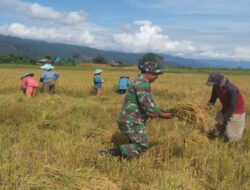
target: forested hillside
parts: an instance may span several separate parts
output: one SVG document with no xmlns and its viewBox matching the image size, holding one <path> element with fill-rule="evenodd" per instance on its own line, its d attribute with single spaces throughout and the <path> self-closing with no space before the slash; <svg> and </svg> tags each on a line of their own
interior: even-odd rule
<svg viewBox="0 0 250 190">
<path fill-rule="evenodd" d="M 105 56 L 108 61 L 119 60 L 123 60 L 127 64 L 137 64 L 139 59 L 142 57 L 142 54 L 138 54 L 124 53 L 108 51 L 104 51 L 92 48 L 81 46 L 72 45 L 55 43 L 51 43 L 42 41 L 23 39 L 12 37 L 0 35 L 0 53 L 6 54 L 8 53 L 19 54 L 23 54 L 30 57 L 37 57 L 49 55 L 58 56 L 64 59 L 71 58 L 73 55 L 78 54 L 80 55 L 80 59 L 88 61 L 89 60 L 96 56 Z"/>
<path fill-rule="evenodd" d="M 142 53 L 128 53 L 116 51 L 105 51 L 83 46 L 72 45 L 59 43 L 51 43 L 44 41 L 24 39 L 13 37 L 0 35 L 0 54 L 6 54 L 11 53 L 15 54 L 24 55 L 32 58 L 37 57 L 42 57 L 47 55 L 58 56 L 64 59 L 68 59 L 73 57 L 75 55 L 79 55 L 79 60 L 82 61 L 91 62 L 92 58 L 98 56 L 102 56 L 106 58 L 109 63 L 116 60 L 122 60 L 126 64 L 137 64 L 139 59 L 141 59 L 144 54 Z M 199 67 L 200 68 L 204 67 L 221 68 L 250 68 L 250 61 L 236 61 L 232 60 L 228 61 L 218 60 L 199 60 L 188 58 L 173 56 L 164 54 L 160 54 L 164 59 L 166 65 L 171 66 Z M 152 52 L 157 53 L 158 52 Z"/>
</svg>

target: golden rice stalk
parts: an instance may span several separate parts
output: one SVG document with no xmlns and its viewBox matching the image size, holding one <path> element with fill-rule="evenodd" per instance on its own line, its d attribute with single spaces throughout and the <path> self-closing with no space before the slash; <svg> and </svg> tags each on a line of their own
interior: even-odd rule
<svg viewBox="0 0 250 190">
<path fill-rule="evenodd" d="M 190 102 L 181 102 L 167 109 L 166 112 L 170 112 L 175 114 L 175 118 L 176 116 L 179 120 L 184 121 L 189 124 L 192 128 L 197 129 L 203 132 L 207 132 L 208 128 L 208 114 L 205 109 L 194 103 Z"/>
<path fill-rule="evenodd" d="M 109 131 L 102 129 L 98 128 L 94 128 L 96 129 L 91 130 L 91 136 L 96 138 L 100 140 L 101 144 L 106 144 L 111 142 L 113 137 L 113 133 Z"/>
<path fill-rule="evenodd" d="M 119 189 L 115 183 L 110 179 L 102 175 L 102 174 L 90 169 L 75 170 L 73 173 L 68 171 L 61 171 L 54 168 L 49 167 L 45 166 L 44 170 L 45 171 L 38 176 L 39 177 L 34 178 L 29 181 L 29 185 L 30 189 L 36 189 L 36 190 L 40 189 L 63 190 L 88 190 L 92 189 L 99 190 L 115 190 Z"/>
</svg>

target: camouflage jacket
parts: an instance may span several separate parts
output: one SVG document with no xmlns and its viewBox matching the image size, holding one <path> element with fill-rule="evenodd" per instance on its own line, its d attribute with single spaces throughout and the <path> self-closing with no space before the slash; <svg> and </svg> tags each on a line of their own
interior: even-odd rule
<svg viewBox="0 0 250 190">
<path fill-rule="evenodd" d="M 157 117 L 162 113 L 163 113 L 157 106 L 153 99 L 150 85 L 147 79 L 145 79 L 143 75 L 139 74 L 132 82 L 129 86 L 126 94 L 123 107 L 118 117 L 118 122 L 130 124 L 140 124 L 145 123 L 146 119 L 149 117 Z"/>
</svg>

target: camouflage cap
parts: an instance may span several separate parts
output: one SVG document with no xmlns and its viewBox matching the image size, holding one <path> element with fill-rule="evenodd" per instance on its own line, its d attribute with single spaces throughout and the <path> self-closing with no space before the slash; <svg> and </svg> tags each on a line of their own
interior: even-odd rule
<svg viewBox="0 0 250 190">
<path fill-rule="evenodd" d="M 142 72 L 154 74 L 163 74 L 163 71 L 159 70 L 161 69 L 161 65 L 159 63 L 151 62 L 147 61 L 147 62 L 142 63 L 144 64 L 139 64 L 138 67 Z"/>
</svg>

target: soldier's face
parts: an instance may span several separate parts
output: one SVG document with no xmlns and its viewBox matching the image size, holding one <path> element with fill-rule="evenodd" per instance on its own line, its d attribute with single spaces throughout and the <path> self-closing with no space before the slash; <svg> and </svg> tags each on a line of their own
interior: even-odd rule
<svg viewBox="0 0 250 190">
<path fill-rule="evenodd" d="M 158 77 L 158 75 L 157 74 L 145 73 L 144 76 L 150 83 L 154 82 Z"/>
</svg>

